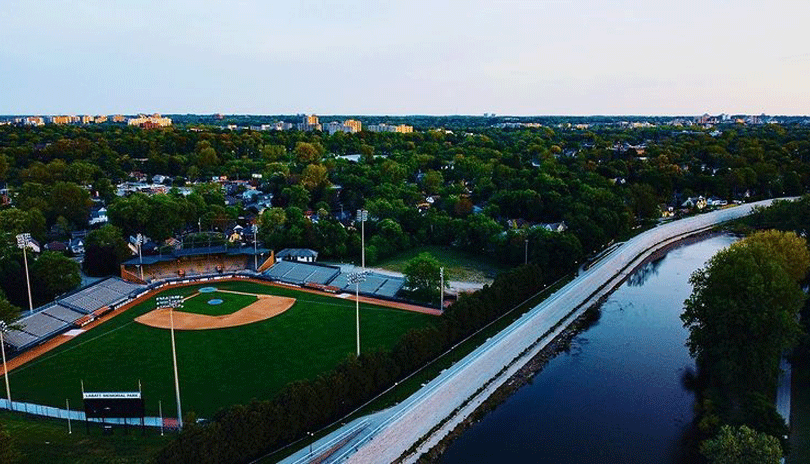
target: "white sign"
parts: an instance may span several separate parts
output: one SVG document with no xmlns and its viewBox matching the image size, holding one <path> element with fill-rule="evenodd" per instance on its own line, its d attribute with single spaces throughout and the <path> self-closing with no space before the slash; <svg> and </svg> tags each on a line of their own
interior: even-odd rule
<svg viewBox="0 0 810 464">
<path fill-rule="evenodd" d="M 83 392 L 83 399 L 141 399 L 141 392 Z"/>
<path fill-rule="evenodd" d="M 171 295 L 169 296 L 158 296 L 156 299 L 156 306 L 160 308 L 170 307 L 174 308 L 181 307 L 184 299 L 184 297 L 180 295 Z"/>
</svg>

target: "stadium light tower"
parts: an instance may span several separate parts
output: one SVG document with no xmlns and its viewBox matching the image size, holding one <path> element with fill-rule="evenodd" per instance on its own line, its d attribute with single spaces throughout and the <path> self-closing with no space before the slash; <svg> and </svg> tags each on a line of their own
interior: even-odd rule
<svg viewBox="0 0 810 464">
<path fill-rule="evenodd" d="M 136 237 L 136 244 L 138 248 L 139 260 L 139 276 L 141 280 L 143 280 L 142 257 L 142 245 L 144 241 L 144 236 L 140 233 L 138 233 Z"/>
<path fill-rule="evenodd" d="M 356 349 L 358 358 L 360 354 L 360 330 L 359 307 L 359 284 L 366 280 L 366 271 L 360 272 L 353 272 L 348 275 L 348 282 L 355 284 L 356 288 Z"/>
<path fill-rule="evenodd" d="M 9 403 L 9 409 L 12 409 L 11 400 L 12 402 L 10 391 L 6 359 L 4 345 L 4 341 L 3 336 L 6 331 L 7 333 L 8 327 L 4 321 L 0 321 L 0 349 L 2 352 L 2 357 L 4 373 L 5 385 L 6 389 L 7 399 Z"/>
<path fill-rule="evenodd" d="M 182 296 L 173 295 L 173 296 L 158 297 L 155 305 L 159 308 L 168 308 L 170 317 L 170 326 L 171 340 L 172 356 L 174 375 L 178 421 L 178 427 L 182 430 L 182 414 L 178 372 L 176 352 L 174 323 L 173 314 L 175 308 L 182 307 L 183 303 L 183 299 Z"/>
<path fill-rule="evenodd" d="M 257 242 L 258 226 L 257 224 L 253 224 L 251 228 L 252 234 L 253 234 L 254 250 L 254 271 L 258 272 L 257 253 Z"/>
<path fill-rule="evenodd" d="M 27 255 L 26 251 L 29 246 L 31 246 L 31 237 L 30 233 L 23 233 L 16 236 L 18 248 L 22 248 L 24 257 L 24 262 L 26 277 L 28 295 L 29 303 L 29 309 L 30 313 L 33 313 L 33 307 L 32 302 L 30 280 L 27 262 Z"/>
<path fill-rule="evenodd" d="M 357 212 L 356 220 L 361 223 L 361 266 L 365 271 L 365 257 L 364 234 L 364 224 L 367 220 L 368 216 L 368 211 L 360 208 Z"/>
</svg>

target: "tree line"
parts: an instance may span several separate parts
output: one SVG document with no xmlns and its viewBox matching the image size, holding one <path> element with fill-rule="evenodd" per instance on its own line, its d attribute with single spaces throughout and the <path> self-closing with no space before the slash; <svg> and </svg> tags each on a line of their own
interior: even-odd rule
<svg viewBox="0 0 810 464">
<path fill-rule="evenodd" d="M 806 285 L 810 259 L 804 232 L 810 213 L 810 196 L 795 202 L 777 202 L 740 221 L 735 228 L 748 232 L 747 237 L 715 255 L 704 268 L 698 270 L 689 278 L 694 290 L 686 302 L 682 320 L 690 332 L 687 345 L 697 364 L 698 372 L 692 382 L 697 391 L 695 424 L 701 452 L 711 462 L 778 462 L 782 455 L 789 452 L 787 426 L 774 407 L 780 370 L 780 359 L 793 351 L 794 357 L 807 352 L 808 307 L 802 285 Z"/>
</svg>

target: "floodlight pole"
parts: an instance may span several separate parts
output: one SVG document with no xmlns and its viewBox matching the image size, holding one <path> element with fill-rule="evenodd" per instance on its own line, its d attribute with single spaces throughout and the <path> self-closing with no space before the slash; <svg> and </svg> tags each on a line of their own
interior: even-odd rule
<svg viewBox="0 0 810 464">
<path fill-rule="evenodd" d="M 139 272 L 141 281 L 143 281 L 142 255 L 142 246 L 143 238 L 141 234 L 138 234 L 137 239 L 138 248 L 139 260 Z"/>
<path fill-rule="evenodd" d="M 173 313 L 174 309 L 172 305 L 169 309 L 170 311 L 171 334 L 172 356 L 173 360 L 174 376 L 176 395 L 177 406 L 178 422 L 178 427 L 182 430 L 182 418 L 180 394 L 178 373 L 177 364 L 175 341 L 174 325 L 173 318 Z"/>
<path fill-rule="evenodd" d="M 31 237 L 29 233 L 24 233 L 16 235 L 17 245 L 18 247 L 23 249 L 24 261 L 26 277 L 28 295 L 29 301 L 29 309 L 30 313 L 33 313 L 33 307 L 32 303 L 30 283 L 30 279 L 27 262 L 27 247 L 30 245 Z"/>
<path fill-rule="evenodd" d="M 360 279 L 358 278 L 355 283 L 356 283 L 356 341 L 357 357 L 361 356 L 360 355 L 360 331 L 359 308 L 359 287 Z"/>
<path fill-rule="evenodd" d="M 23 247 L 24 261 L 25 270 L 26 274 L 27 290 L 29 302 L 29 312 L 33 314 L 33 309 L 31 291 L 30 278 L 27 261 L 27 252 L 26 254 L 27 246 L 27 242 L 25 247 Z"/>
<path fill-rule="evenodd" d="M 254 224 L 252 229 L 254 241 L 254 271 L 258 272 L 257 253 L 257 239 L 258 227 Z"/>
<path fill-rule="evenodd" d="M 7 328 L 5 322 L 0 322 L 0 349 L 2 352 L 2 357 L 4 372 L 4 377 L 7 397 L 9 404 L 9 409 L 12 410 L 12 401 L 10 391 L 6 359 L 4 346 L 4 342 L 3 335 Z"/>
<path fill-rule="evenodd" d="M 69 434 L 72 434 L 72 429 L 71 425 L 70 412 L 69 399 L 66 399 L 67 418 L 68 424 Z"/>
<path fill-rule="evenodd" d="M 365 271 L 365 256 L 364 233 L 364 223 L 366 222 L 368 215 L 368 211 L 360 208 L 357 212 L 356 218 L 361 224 L 361 266 Z"/>
<path fill-rule="evenodd" d="M 162 410 L 162 402 L 163 401 L 159 400 L 159 410 L 160 422 L 161 436 L 165 435 L 164 434 L 164 426 Z"/>
</svg>

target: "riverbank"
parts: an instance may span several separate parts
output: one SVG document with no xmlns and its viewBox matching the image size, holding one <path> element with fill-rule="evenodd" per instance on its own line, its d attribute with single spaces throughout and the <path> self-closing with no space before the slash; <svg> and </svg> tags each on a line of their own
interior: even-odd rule
<svg viewBox="0 0 810 464">
<path fill-rule="evenodd" d="M 683 301 L 692 290 L 687 280 L 693 270 L 703 265 L 715 252 L 733 242 L 734 237 L 712 233 L 671 247 L 664 259 L 657 255 L 650 258 L 600 308 L 599 319 L 580 318 L 510 379 L 465 421 L 418 462 L 491 462 L 495 459 L 511 462 L 553 463 L 566 459 L 576 462 L 689 462 L 686 443 L 693 416 L 693 394 L 683 385 L 683 378 L 695 369 L 684 343 L 688 334 L 679 319 Z"/>
</svg>

